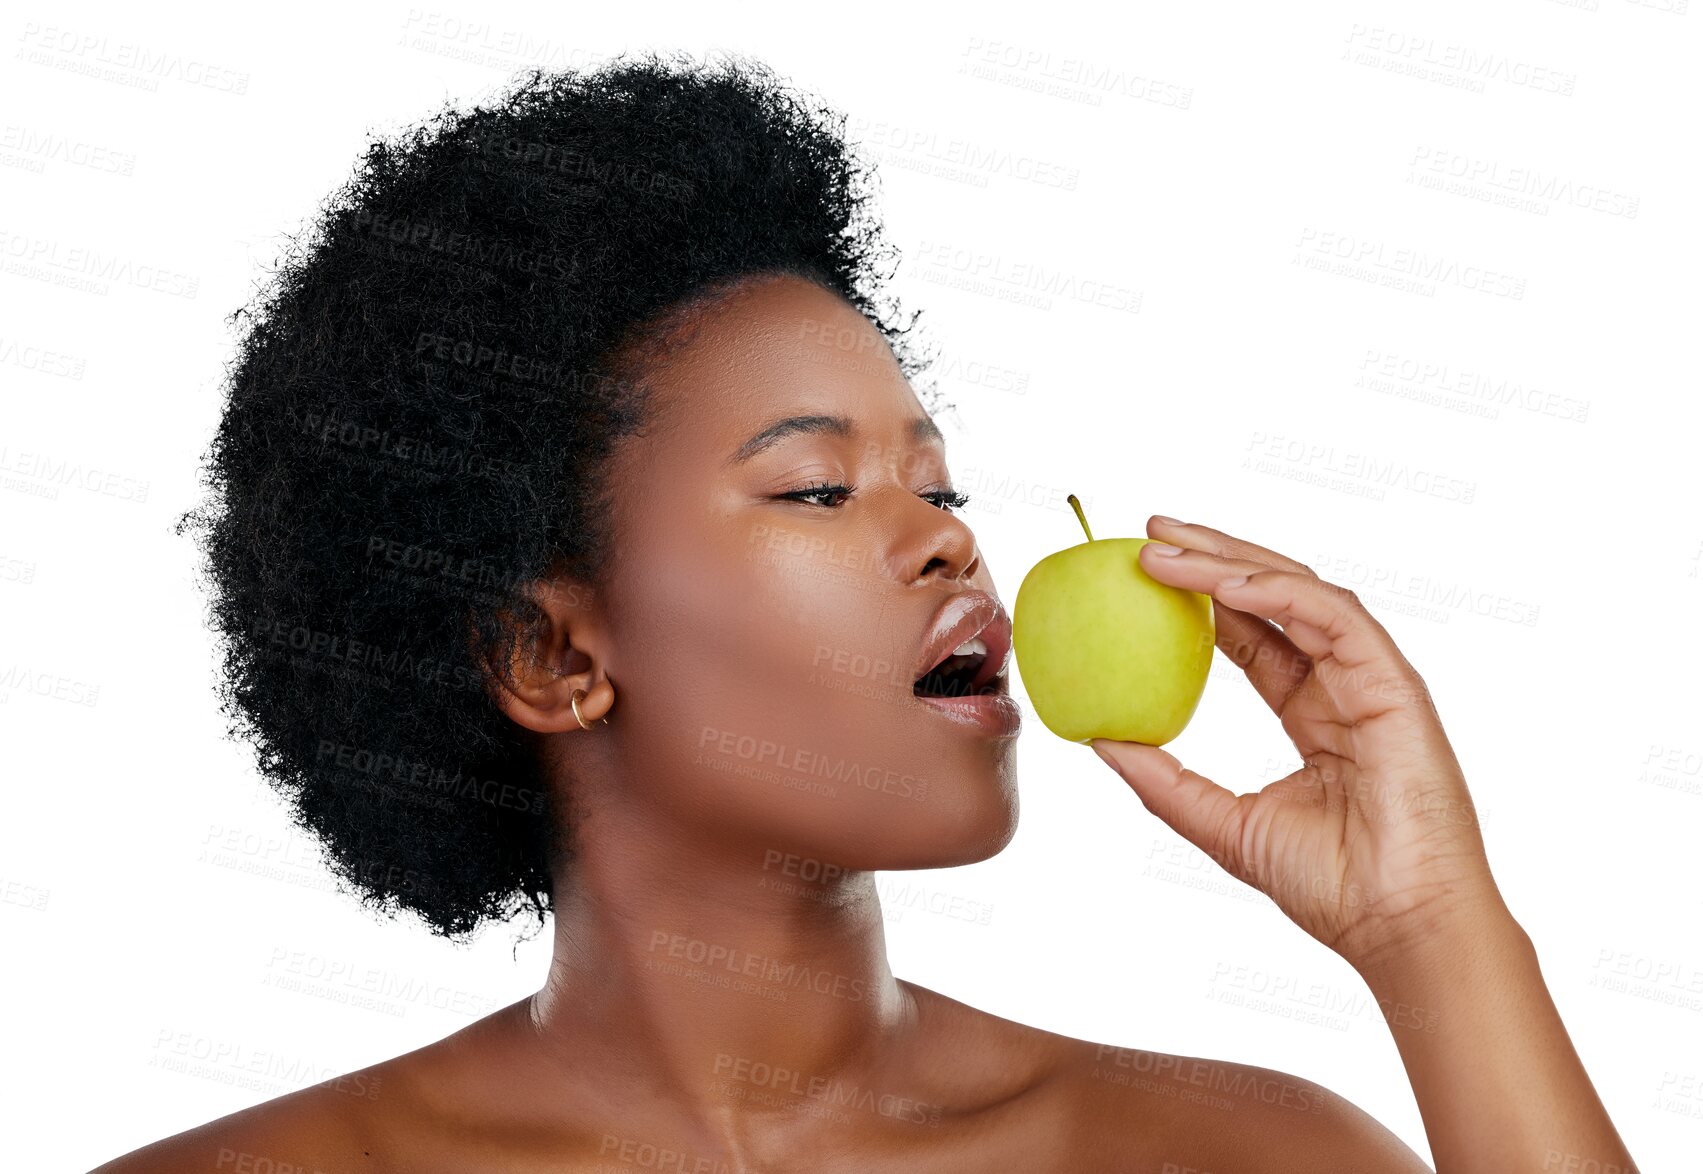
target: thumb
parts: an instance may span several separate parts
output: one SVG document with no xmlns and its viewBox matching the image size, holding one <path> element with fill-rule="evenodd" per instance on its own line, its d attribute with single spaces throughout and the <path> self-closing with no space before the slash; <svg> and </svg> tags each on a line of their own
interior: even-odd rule
<svg viewBox="0 0 1703 1174">
<path fill-rule="evenodd" d="M 1149 811 L 1235 876 L 1243 876 L 1241 844 L 1244 811 L 1236 795 L 1211 780 L 1183 766 L 1175 756 L 1157 746 L 1098 738 L 1090 740 L 1091 749 L 1127 783 Z"/>
</svg>

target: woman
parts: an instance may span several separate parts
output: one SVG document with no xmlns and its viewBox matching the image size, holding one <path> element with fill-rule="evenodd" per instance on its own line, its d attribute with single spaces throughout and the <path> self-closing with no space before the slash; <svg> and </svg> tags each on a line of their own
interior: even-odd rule
<svg viewBox="0 0 1703 1174">
<path fill-rule="evenodd" d="M 375 145 L 251 314 L 208 467 L 211 501 L 184 521 L 204 538 L 232 726 L 362 899 L 458 938 L 524 907 L 554 916 L 554 960 L 541 990 L 430 1046 L 157 1141 L 102 1171 L 1425 1170 L 1392 1134 L 1334 1092 L 1270 1069 L 1065 1038 L 986 1014 L 890 973 L 873 873 L 986 860 L 1012 838 L 1017 814 L 1009 622 L 953 489 L 939 433 L 910 382 L 924 370 L 877 284 L 887 258 L 861 172 L 827 113 L 784 91 L 760 65 L 697 68 L 649 59 L 578 75 L 532 73 L 494 103 Z M 1356 966 L 1386 1008 L 1441 1170 L 1632 1169 L 1549 1000 L 1531 946 L 1492 882 L 1462 776 L 1421 681 L 1358 601 L 1291 559 L 1208 527 L 1153 517 L 1141 565 L 1157 579 L 1213 595 L 1219 642 L 1276 712 L 1309 765 L 1256 795 L 1235 797 L 1151 746 L 1094 745 L 1150 809 Z"/>
</svg>

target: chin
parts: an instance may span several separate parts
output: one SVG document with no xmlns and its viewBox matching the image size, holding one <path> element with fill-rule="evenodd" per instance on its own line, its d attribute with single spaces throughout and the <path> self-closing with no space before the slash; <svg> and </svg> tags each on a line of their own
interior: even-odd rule
<svg viewBox="0 0 1703 1174">
<path fill-rule="evenodd" d="M 871 867 L 884 870 L 943 868 L 971 864 L 994 857 L 1010 843 L 1018 827 L 1019 806 L 1014 774 L 1004 770 L 995 778 L 964 778 L 949 787 L 941 786 L 902 823 L 893 827 L 881 862 Z"/>
<path fill-rule="evenodd" d="M 957 837 L 959 852 L 956 858 L 938 867 L 946 867 L 974 863 L 991 858 L 1004 849 L 1015 836 L 1018 822 L 1018 802 L 1016 790 L 1012 788 L 1005 800 L 997 810 L 990 809 L 988 816 L 972 827 L 973 835 L 964 835 L 962 829 Z"/>
</svg>

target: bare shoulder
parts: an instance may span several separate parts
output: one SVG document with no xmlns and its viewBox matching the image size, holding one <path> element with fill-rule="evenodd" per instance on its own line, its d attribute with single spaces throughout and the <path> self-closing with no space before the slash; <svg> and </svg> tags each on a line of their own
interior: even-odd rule
<svg viewBox="0 0 1703 1174">
<path fill-rule="evenodd" d="M 238 1174 L 269 1171 L 293 1174 L 374 1174 L 420 1168 L 419 1152 L 437 1114 L 431 1089 L 452 1087 L 465 1072 L 472 1045 L 514 1011 L 513 1005 L 420 1048 L 261 1103 L 151 1143 L 96 1168 L 91 1174 Z"/>
<path fill-rule="evenodd" d="M 1046 1159 L 1067 1168 L 1171 1174 L 1216 1174 L 1236 1170 L 1352 1170 L 1366 1174 L 1430 1174 L 1430 1167 L 1392 1132 L 1351 1101 L 1325 1086 L 1279 1070 L 1219 1059 L 1179 1055 L 1087 1041 L 1024 1025 L 925 991 L 957 1021 L 958 1059 L 971 1054 L 1021 1076 L 1022 1095 L 1008 1102 L 1024 1117 L 1023 1132 L 1043 1127 L 1055 1146 Z"/>
<path fill-rule="evenodd" d="M 1055 1036 L 1058 1062 L 1051 1077 L 1080 1107 L 1083 1138 L 1111 1163 L 1136 1130 L 1160 1149 L 1143 1168 L 1181 1174 L 1257 1168 L 1263 1171 L 1341 1169 L 1373 1174 L 1430 1174 L 1430 1167 L 1396 1135 L 1349 1099 L 1314 1081 L 1279 1070 L 1214 1058 L 1187 1056 Z"/>
<path fill-rule="evenodd" d="M 269 1100 L 146 1145 L 95 1168 L 91 1174 L 197 1174 L 203 1171 L 225 1174 L 238 1170 L 298 1170 L 305 1174 L 338 1174 L 379 1169 L 364 1150 L 371 1149 L 370 1134 L 376 1115 L 358 1103 L 384 1087 L 376 1068 L 358 1071 Z"/>
</svg>

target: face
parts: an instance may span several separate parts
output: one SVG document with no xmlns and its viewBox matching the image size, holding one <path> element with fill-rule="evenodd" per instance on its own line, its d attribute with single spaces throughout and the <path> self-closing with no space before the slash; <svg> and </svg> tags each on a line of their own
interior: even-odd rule
<svg viewBox="0 0 1703 1174">
<path fill-rule="evenodd" d="M 948 505 L 952 486 L 943 443 L 879 332 L 853 305 L 803 279 L 778 276 L 747 285 L 697 315 L 693 331 L 652 373 L 651 423 L 616 452 L 610 471 L 616 553 L 599 601 L 597 655 L 616 692 L 609 725 L 588 736 L 609 738 L 606 765 L 627 797 L 680 833 L 735 852 L 788 852 L 855 870 L 945 866 L 984 859 L 1008 843 L 1016 823 L 1015 734 L 988 699 L 928 702 L 913 692 L 919 674 L 995 614 L 994 582 L 970 528 Z M 997 669 L 1010 640 L 1002 606 L 982 635 L 995 660 L 979 669 L 981 684 Z M 775 425 L 799 417 L 841 419 L 834 424 Z"/>
</svg>

